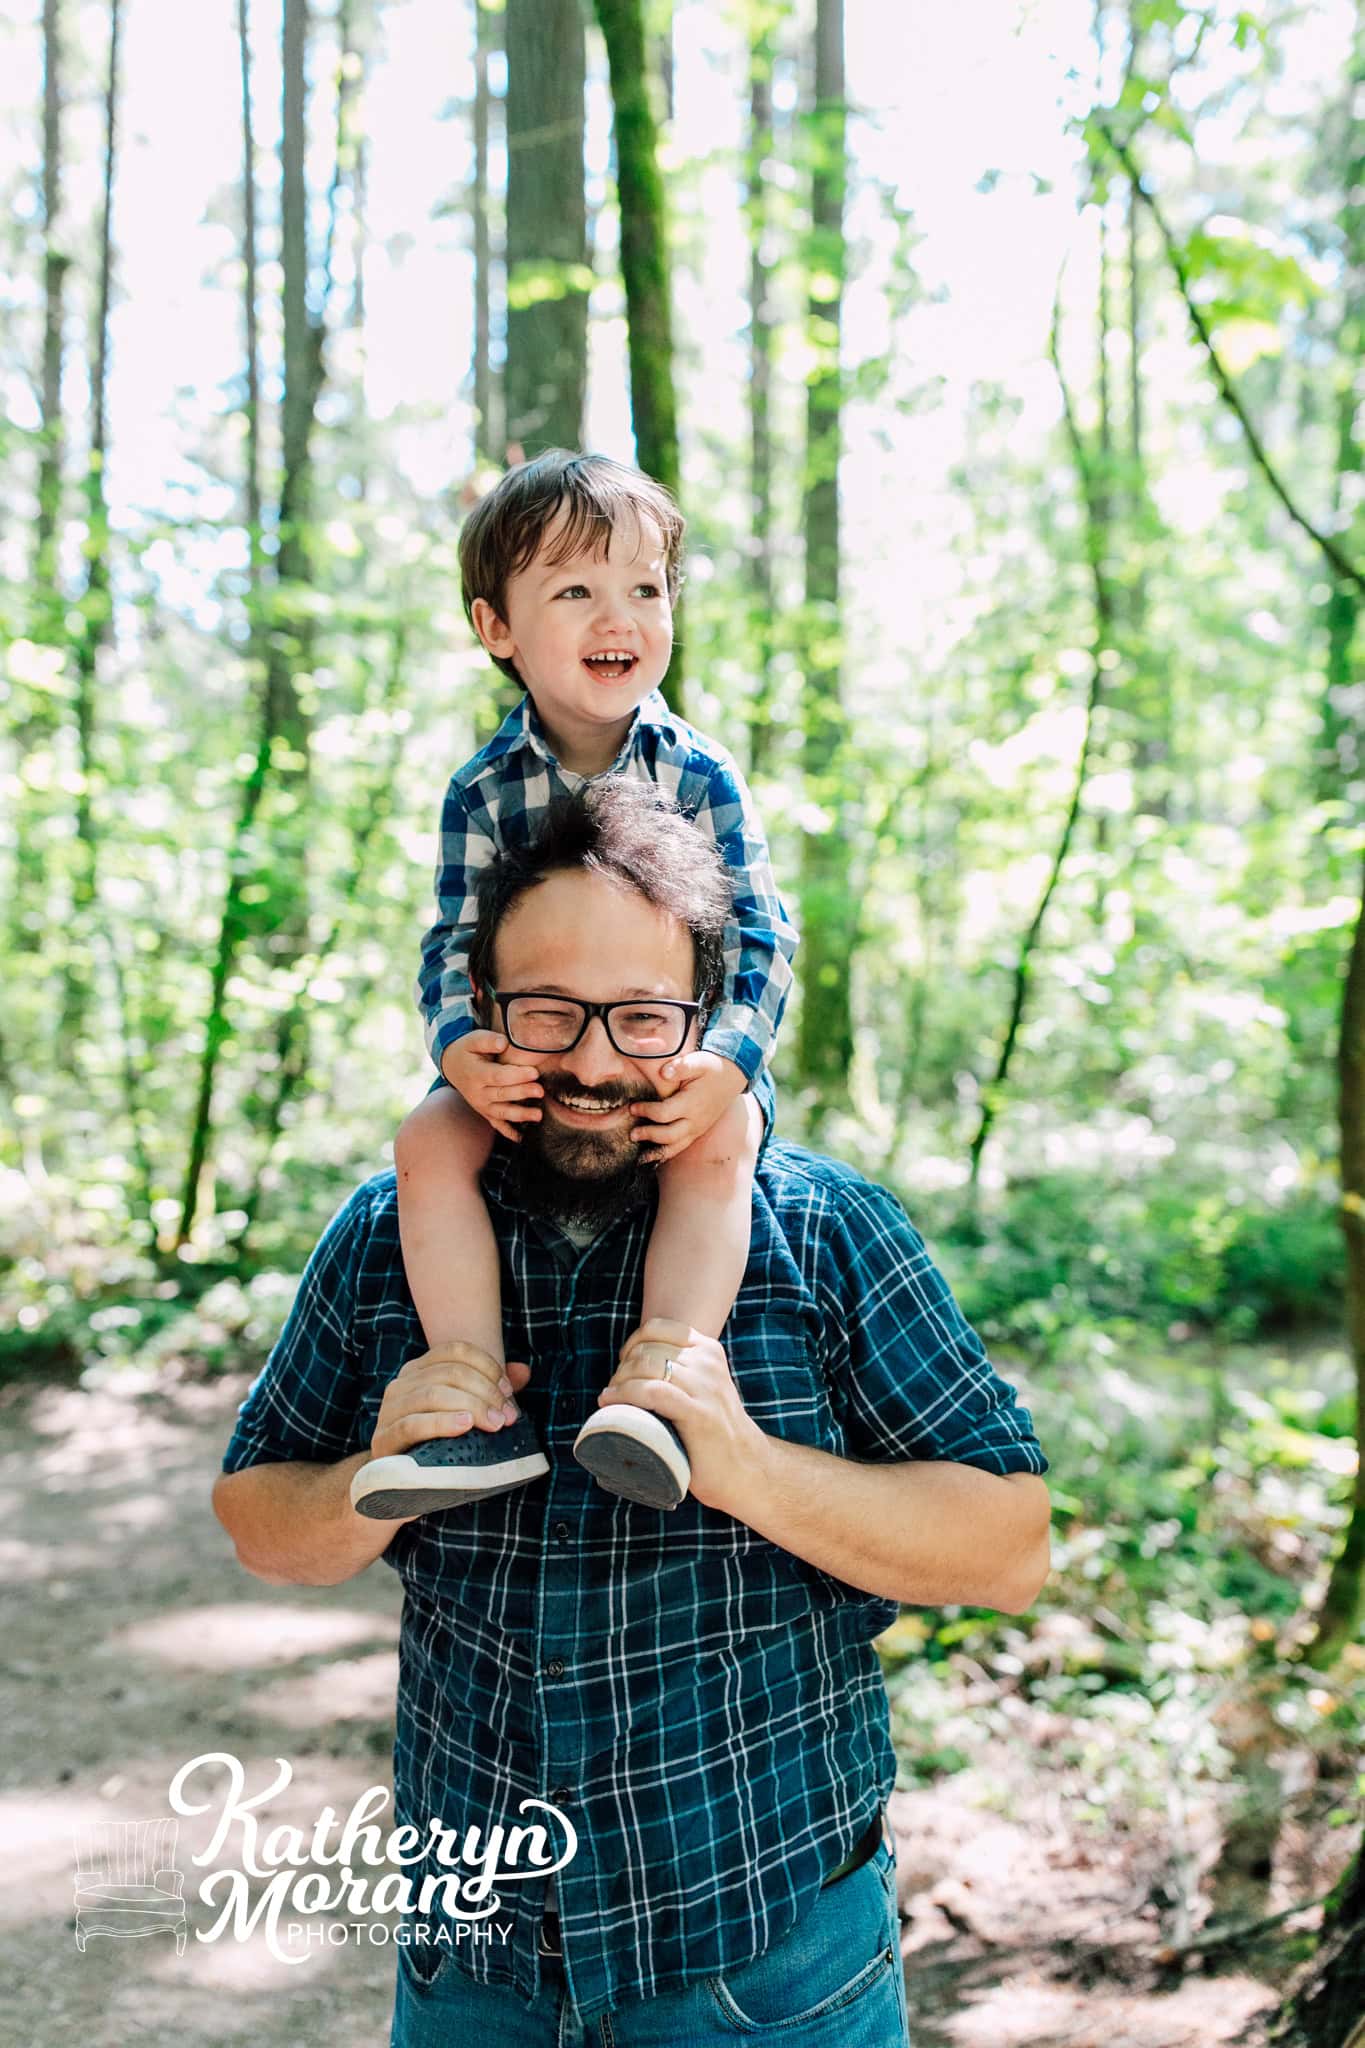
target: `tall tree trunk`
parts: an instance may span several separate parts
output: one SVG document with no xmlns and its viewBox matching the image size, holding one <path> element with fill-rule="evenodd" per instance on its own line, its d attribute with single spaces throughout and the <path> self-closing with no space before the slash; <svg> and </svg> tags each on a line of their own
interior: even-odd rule
<svg viewBox="0 0 1365 2048">
<path fill-rule="evenodd" d="M 803 765 L 807 795 L 823 812 L 823 829 L 806 830 L 802 844 L 802 1002 L 797 1048 L 800 1074 L 817 1089 L 817 1118 L 845 1093 L 853 1049 L 850 979 L 855 940 L 847 809 L 842 758 L 846 724 L 841 694 L 839 477 L 842 391 L 840 340 L 845 258 L 843 224 L 846 177 L 846 131 L 843 0 L 816 0 L 814 102 L 808 133 L 812 159 L 808 281 L 808 333 L 816 360 L 808 381 L 803 521 L 805 549 L 805 672 Z"/>
<path fill-rule="evenodd" d="M 1359 1849 L 1327 1904 L 1316 1953 L 1291 1981 L 1282 2006 L 1269 2031 L 1270 2048 L 1365 2048 L 1365 1850 Z"/>
<path fill-rule="evenodd" d="M 505 372 L 506 435 L 509 460 L 531 455 L 553 446 L 580 447 L 586 387 L 588 293 L 590 289 L 584 184 L 585 33 L 580 0 L 507 0 L 505 19 L 507 62 L 507 350 Z"/>
<path fill-rule="evenodd" d="M 214 1091 L 221 1055 L 233 1029 L 227 1001 L 227 987 L 243 946 L 253 936 L 282 965 L 298 955 L 306 939 L 308 723 L 295 676 L 307 666 L 310 635 L 288 600 L 306 594 L 309 569 L 310 441 L 322 380 L 327 301 L 310 317 L 306 294 L 308 254 L 305 170 L 307 0 L 285 0 L 283 24 L 283 106 L 281 180 L 285 380 L 282 402 L 283 459 L 276 529 L 275 588 L 269 601 L 259 588 L 250 603 L 261 623 L 259 720 L 255 755 L 240 795 L 214 963 L 176 1241 L 183 1244 L 193 1227 L 212 1134 Z M 254 152 L 245 3 L 239 0 L 238 28 L 242 70 L 248 438 L 246 493 L 249 523 L 258 532 L 263 514 L 259 471 Z M 260 568 L 253 548 L 253 576 Z"/>
<path fill-rule="evenodd" d="M 491 463 L 502 444 L 493 415 L 494 381 L 491 360 L 491 241 L 489 211 L 489 145 L 491 98 L 488 61 L 494 44 L 494 17 L 481 0 L 475 0 L 475 88 L 473 111 L 472 227 L 474 268 L 473 288 L 474 308 L 473 389 L 475 415 L 475 459 Z"/>
<path fill-rule="evenodd" d="M 62 396 L 64 285 L 71 258 L 62 245 L 61 198 L 62 146 L 62 64 L 60 0 L 43 0 L 44 81 L 42 198 L 44 245 L 43 283 L 44 316 L 40 406 L 40 451 L 33 577 L 37 619 L 44 640 L 57 638 L 63 607 L 58 546 L 64 447 Z"/>
<path fill-rule="evenodd" d="M 772 470 L 771 401 L 774 348 L 774 323 L 771 303 L 772 277 L 766 246 L 768 219 L 766 166 L 774 145 L 772 98 L 774 27 L 768 0 L 752 0 L 749 58 L 749 125 L 745 173 L 745 210 L 750 253 L 749 282 L 749 380 L 750 470 L 749 585 L 755 665 L 754 689 L 749 708 L 750 768 L 755 775 L 765 772 L 771 759 L 773 708 L 775 584 L 772 550 Z"/>
<path fill-rule="evenodd" d="M 62 1031 L 67 1044 L 77 1043 L 83 1034 L 90 995 L 89 971 L 96 878 L 95 780 L 95 708 L 99 652 L 108 640 L 111 614 L 108 517 L 104 474 L 107 455 L 107 398 L 112 257 L 112 225 L 117 145 L 120 0 L 110 0 L 110 31 L 105 103 L 105 140 L 97 299 L 92 344 L 90 449 L 85 484 L 87 538 L 85 588 L 81 603 L 82 625 L 76 641 L 76 688 L 75 711 L 78 773 L 72 875 L 71 948 L 66 965 Z"/>
<path fill-rule="evenodd" d="M 1054 307 L 1050 352 L 1063 400 L 1064 418 L 1085 510 L 1085 546 L 1093 593 L 1091 676 L 1087 696 L 1083 737 L 1071 799 L 1037 909 L 1021 941 L 1014 972 L 1010 1014 L 994 1074 L 983 1089 L 980 1119 L 970 1147 L 970 1186 L 974 1197 L 978 1189 L 981 1156 L 1007 1090 L 1013 1056 L 1026 1010 L 1034 957 L 1046 914 L 1068 856 L 1086 786 L 1096 718 L 1106 671 L 1115 650 L 1115 602 L 1106 553 L 1107 536 L 1094 456 L 1087 447 L 1062 370 L 1058 342 L 1059 301 Z"/>
<path fill-rule="evenodd" d="M 60 0 L 43 0 L 44 81 L 42 131 L 43 287 L 44 309 L 42 356 L 39 383 L 40 427 L 36 519 L 31 580 L 32 594 L 29 630 L 34 639 L 57 647 L 64 643 L 66 600 L 61 577 L 60 538 L 65 437 L 62 404 L 64 289 L 70 258 L 64 246 L 62 211 L 62 54 Z M 39 758 L 50 750 L 60 726 L 60 699 L 35 689 L 17 700 L 12 738 L 19 768 L 13 812 L 14 850 L 13 881 L 4 917 L 9 954 L 41 952 L 50 923 L 44 832 L 47 801 L 36 792 L 47 780 Z"/>
<path fill-rule="evenodd" d="M 639 465 L 676 495 L 679 489 L 679 455 L 674 387 L 670 281 L 663 186 L 657 162 L 657 130 L 649 96 L 641 0 L 594 0 L 606 45 L 612 90 L 620 219 L 620 256 L 627 308 L 633 429 Z"/>
<path fill-rule="evenodd" d="M 627 308 L 633 429 L 639 466 L 678 497 L 681 488 L 674 380 L 670 272 L 663 186 L 657 162 L 657 129 L 650 101 L 641 0 L 594 0 L 606 46 L 613 99 L 616 170 L 620 223 L 620 256 Z M 672 706 L 682 716 L 682 625 L 680 608 L 674 610 L 675 651 L 664 683 Z"/>
<path fill-rule="evenodd" d="M 1356 1386 L 1355 1437 L 1360 1448 L 1365 1427 L 1365 881 L 1342 1002 L 1338 1051 L 1341 1207 L 1346 1257 L 1346 1315 Z M 1365 336 L 1365 117 L 1359 110 L 1365 100 L 1365 0 L 1358 0 L 1347 93 L 1349 137 L 1343 180 L 1342 223 L 1347 282 L 1338 347 L 1338 509 L 1352 503 L 1363 460 L 1354 424 L 1361 395 L 1361 365 Z M 1334 1562 L 1312 1641 L 1300 1653 L 1315 1665 L 1331 1665 L 1353 1636 L 1360 1618 L 1365 1587 L 1365 1455 L 1358 1455 L 1347 1536 Z M 1326 609 L 1328 702 L 1354 679 L 1360 593 L 1345 578 L 1333 578 Z"/>
</svg>

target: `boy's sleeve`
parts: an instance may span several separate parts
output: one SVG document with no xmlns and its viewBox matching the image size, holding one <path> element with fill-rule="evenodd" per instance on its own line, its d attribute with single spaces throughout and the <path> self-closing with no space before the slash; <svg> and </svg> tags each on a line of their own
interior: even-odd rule
<svg viewBox="0 0 1365 2048">
<path fill-rule="evenodd" d="M 744 779 L 734 762 L 724 757 L 712 763 L 702 795 L 693 812 L 694 822 L 715 842 L 734 881 L 734 910 L 724 936 L 724 996 L 703 1033 L 702 1046 L 735 1062 L 751 1084 L 770 1056 L 792 984 L 791 963 L 799 937 L 780 896 L 763 827 Z"/>
<path fill-rule="evenodd" d="M 480 1026 L 474 1007 L 468 972 L 469 949 L 478 909 L 475 881 L 497 852 L 493 818 L 486 802 L 475 793 L 465 790 L 457 777 L 451 779 L 442 807 L 435 884 L 439 915 L 423 937 L 416 995 L 423 1017 L 427 1048 L 439 1072 L 443 1050 Z"/>
<path fill-rule="evenodd" d="M 1017 1401 L 1015 1388 L 997 1374 L 901 1205 L 889 1190 L 855 1179 L 830 1190 L 833 1206 L 822 1231 L 819 1278 L 832 1406 L 845 1431 L 848 1456 L 873 1462 L 944 1459 L 1001 1474 L 1046 1472 L 1049 1466 L 1035 1433 L 1030 1412 Z"/>
<path fill-rule="evenodd" d="M 367 1447 L 368 1439 L 360 1427 L 360 1373 L 352 1338 L 358 1269 L 369 1221 L 368 1191 L 357 1189 L 329 1224 L 310 1259 L 280 1337 L 239 1408 L 235 1430 L 224 1455 L 222 1470 L 230 1473 L 264 1462 L 337 1461 Z"/>
</svg>

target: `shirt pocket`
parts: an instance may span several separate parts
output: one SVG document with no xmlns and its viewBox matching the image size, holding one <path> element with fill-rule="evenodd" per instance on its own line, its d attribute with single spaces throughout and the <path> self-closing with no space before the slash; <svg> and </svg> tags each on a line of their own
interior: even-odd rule
<svg viewBox="0 0 1365 2048">
<path fill-rule="evenodd" d="M 362 1334 L 362 1362 L 359 1397 L 355 1420 L 352 1450 L 368 1449 L 378 1422 L 380 1408 L 387 1388 L 409 1360 L 421 1355 L 427 1346 L 415 1316 L 382 1316 Z"/>
</svg>

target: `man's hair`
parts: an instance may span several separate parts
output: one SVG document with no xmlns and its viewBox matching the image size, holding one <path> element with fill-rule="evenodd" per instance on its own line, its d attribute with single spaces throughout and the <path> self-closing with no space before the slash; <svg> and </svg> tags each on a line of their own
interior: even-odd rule
<svg viewBox="0 0 1365 2048">
<path fill-rule="evenodd" d="M 565 514 L 564 528 L 547 560 L 560 563 L 587 547 L 603 558 L 621 526 L 651 518 L 661 532 L 669 599 L 676 603 L 682 580 L 681 567 L 685 522 L 668 490 L 640 471 L 599 454 L 553 449 L 507 471 L 464 521 L 459 544 L 463 605 L 472 626 L 474 601 L 482 597 L 505 623 L 507 581 L 530 565 L 562 506 Z M 491 655 L 496 666 L 515 681 L 523 682 L 512 659 Z"/>
<path fill-rule="evenodd" d="M 551 803 L 526 847 L 505 847 L 476 879 L 478 910 L 468 961 L 468 973 L 481 992 L 494 985 L 493 958 L 497 930 L 522 896 L 556 872 L 580 870 L 609 876 L 631 888 L 689 929 L 694 949 L 693 997 L 709 1006 L 723 983 L 725 928 L 733 912 L 733 883 L 720 853 L 684 813 L 650 785 L 615 776 L 599 779 Z"/>
</svg>

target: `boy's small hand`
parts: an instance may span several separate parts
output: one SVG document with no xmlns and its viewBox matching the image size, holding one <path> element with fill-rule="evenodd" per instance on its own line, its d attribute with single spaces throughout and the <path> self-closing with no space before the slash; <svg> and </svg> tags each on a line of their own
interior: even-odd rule
<svg viewBox="0 0 1365 2048">
<path fill-rule="evenodd" d="M 441 1063 L 443 1076 L 458 1090 L 463 1099 L 501 1135 L 515 1143 L 520 1142 L 515 1124 L 540 1120 L 541 1109 L 530 1105 L 543 1094 L 536 1067 L 526 1063 L 527 1056 L 510 1048 L 504 1035 L 491 1031 L 477 1029 L 445 1048 Z M 503 1055 L 510 1054 L 510 1060 L 504 1064 Z"/>
<path fill-rule="evenodd" d="M 632 1139 L 651 1148 L 645 1155 L 651 1164 L 661 1164 L 677 1155 L 710 1129 L 748 1086 L 742 1069 L 725 1057 L 698 1049 L 679 1055 L 661 1065 L 661 1080 L 675 1083 L 675 1091 L 659 1102 L 641 1102 L 635 1105 L 638 1114 L 649 1120 L 632 1128 Z"/>
</svg>

